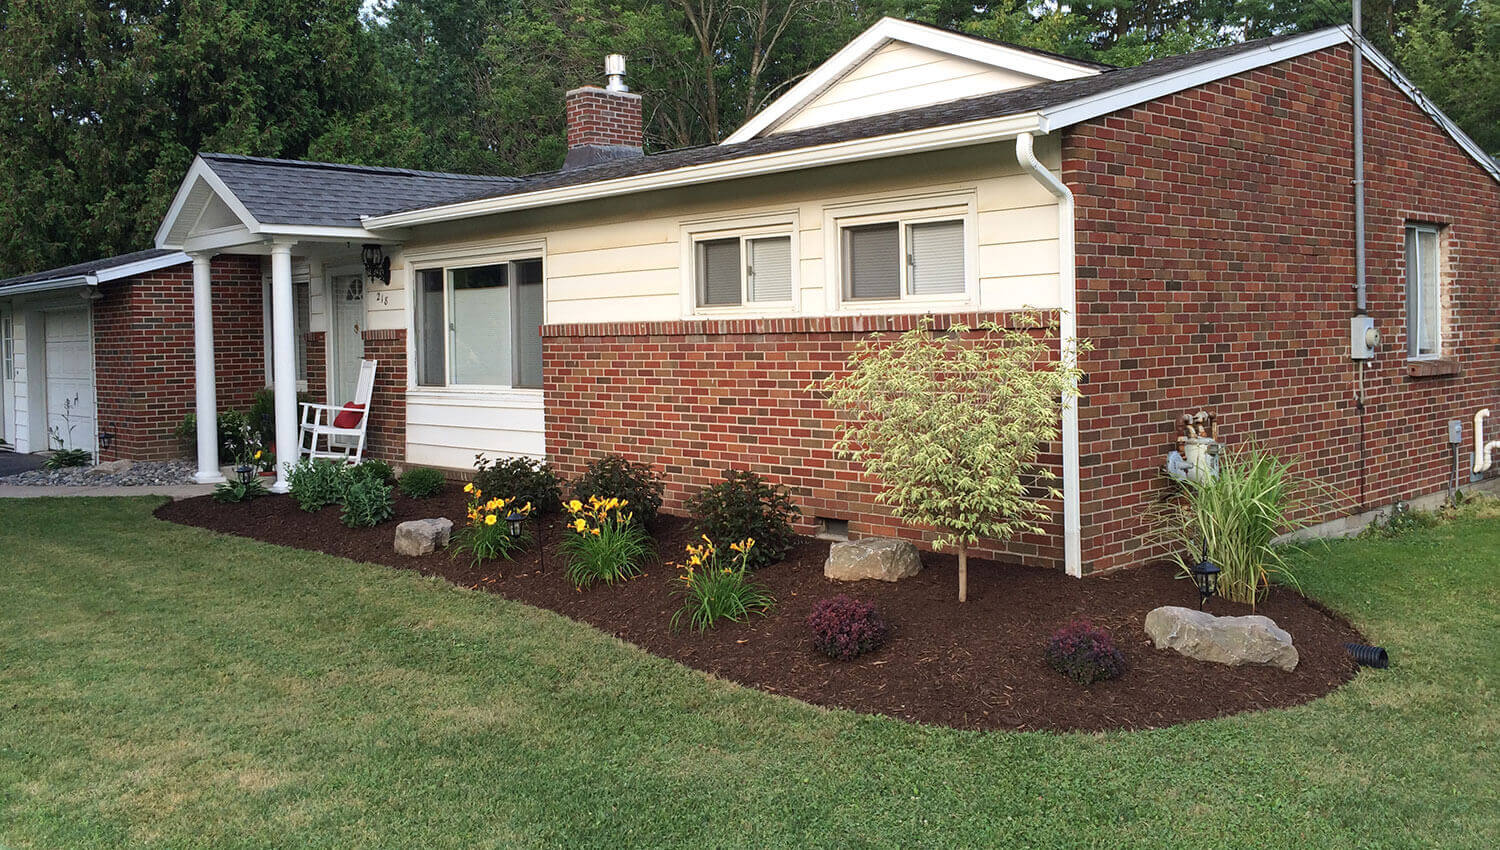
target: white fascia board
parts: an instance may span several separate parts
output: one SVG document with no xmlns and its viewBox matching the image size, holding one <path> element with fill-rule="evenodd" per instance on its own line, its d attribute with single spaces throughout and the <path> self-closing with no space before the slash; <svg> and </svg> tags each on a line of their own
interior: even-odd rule
<svg viewBox="0 0 1500 850">
<path fill-rule="evenodd" d="M 190 262 L 191 258 L 185 253 L 179 251 L 171 254 L 96 271 L 91 276 L 95 278 L 97 282 L 106 282 L 130 277 L 163 269 Z"/>
<path fill-rule="evenodd" d="M 66 289 L 78 287 L 95 287 L 98 282 L 93 275 L 80 275 L 63 278 L 30 282 L 6 287 L 0 290 L 0 297 L 5 297 Z"/>
<path fill-rule="evenodd" d="M 181 249 L 182 245 L 169 243 L 171 231 L 175 228 L 187 202 L 200 180 L 225 203 L 246 228 L 254 231 L 260 224 L 202 157 L 195 157 L 175 196 L 155 236 L 156 247 Z"/>
<path fill-rule="evenodd" d="M 874 24 L 720 143 L 733 144 L 749 140 L 780 123 L 835 83 L 887 42 L 898 41 L 1049 81 L 1072 79 L 1101 73 L 1100 69 L 1061 58 L 1042 55 L 886 16 Z"/>
<path fill-rule="evenodd" d="M 382 238 L 390 239 L 388 228 L 409 227 L 472 217 L 729 180 L 1008 140 L 1023 132 L 1039 132 L 1038 114 L 1028 113 L 775 152 L 620 178 L 362 218 L 367 231 L 384 231 Z"/>
<path fill-rule="evenodd" d="M 1043 132 L 1047 133 L 1204 84 L 1349 41 L 1348 34 L 1338 29 L 1328 29 L 1238 54 L 1217 61 L 1200 64 L 1175 73 L 1158 76 L 1137 83 L 1041 110 Z"/>
</svg>

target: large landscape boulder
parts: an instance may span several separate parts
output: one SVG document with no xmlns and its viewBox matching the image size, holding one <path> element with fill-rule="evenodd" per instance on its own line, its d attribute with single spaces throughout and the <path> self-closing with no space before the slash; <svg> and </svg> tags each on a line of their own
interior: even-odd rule
<svg viewBox="0 0 1500 850">
<path fill-rule="evenodd" d="M 102 462 L 94 466 L 88 470 L 88 474 L 122 474 L 130 471 L 134 465 L 133 461 L 126 459 Z"/>
<path fill-rule="evenodd" d="M 430 554 L 446 547 L 449 542 L 453 526 L 452 521 L 446 518 L 432 518 L 401 522 L 395 530 L 394 547 L 397 554 L 408 556 L 418 556 Z"/>
<path fill-rule="evenodd" d="M 1250 664 L 1274 666 L 1289 672 L 1295 669 L 1300 658 L 1289 634 L 1268 617 L 1257 615 L 1218 617 L 1205 612 L 1179 606 L 1163 606 L 1148 612 L 1144 628 L 1158 649 L 1168 648 L 1192 658 L 1235 666 Z"/>
<path fill-rule="evenodd" d="M 866 538 L 852 541 L 834 543 L 830 548 L 829 556 L 825 564 L 825 578 L 841 581 L 851 581 L 874 579 L 892 582 L 918 574 L 922 567 L 919 552 L 913 544 L 907 541 L 885 538 Z"/>
</svg>

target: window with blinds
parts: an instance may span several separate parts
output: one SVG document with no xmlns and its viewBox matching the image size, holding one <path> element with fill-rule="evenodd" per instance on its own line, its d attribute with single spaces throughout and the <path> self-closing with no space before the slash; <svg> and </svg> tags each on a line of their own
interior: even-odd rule
<svg viewBox="0 0 1500 850">
<path fill-rule="evenodd" d="M 696 287 L 699 307 L 733 307 L 753 303 L 783 303 L 792 301 L 793 285 L 790 235 L 754 236 L 702 240 L 694 243 Z"/>
<path fill-rule="evenodd" d="M 958 219 L 932 222 L 887 222 L 846 226 L 841 229 L 842 274 L 844 298 L 850 301 L 898 300 L 907 297 L 927 297 L 965 294 L 967 287 L 965 260 L 965 222 Z"/>
<path fill-rule="evenodd" d="M 1407 225 L 1405 230 L 1406 242 L 1406 281 L 1408 357 L 1434 357 L 1441 355 L 1441 302 L 1440 229 L 1431 225 Z"/>
</svg>

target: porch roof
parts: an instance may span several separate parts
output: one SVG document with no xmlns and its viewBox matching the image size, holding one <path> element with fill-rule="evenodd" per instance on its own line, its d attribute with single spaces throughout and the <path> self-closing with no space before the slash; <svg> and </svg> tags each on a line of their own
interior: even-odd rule
<svg viewBox="0 0 1500 850">
<path fill-rule="evenodd" d="M 181 252 L 161 249 L 149 249 L 116 256 L 88 261 L 71 265 L 0 280 L 0 296 L 83 285 L 95 285 L 99 283 L 145 273 L 189 262 L 189 258 Z"/>
</svg>

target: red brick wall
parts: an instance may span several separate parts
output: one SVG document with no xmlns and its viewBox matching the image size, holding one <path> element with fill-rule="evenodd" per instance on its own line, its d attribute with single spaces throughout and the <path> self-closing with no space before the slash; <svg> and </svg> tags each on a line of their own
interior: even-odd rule
<svg viewBox="0 0 1500 850">
<path fill-rule="evenodd" d="M 194 408 L 194 372 L 192 282 L 191 264 L 184 264 L 137 277 L 103 284 L 93 311 L 99 430 L 116 434 L 110 450 L 103 453 L 104 459 L 160 460 L 186 454 L 175 435 L 176 428 Z M 217 399 L 220 409 L 247 409 L 255 392 L 265 384 L 260 259 L 225 255 L 212 260 Z"/>
<path fill-rule="evenodd" d="M 303 339 L 307 377 L 307 397 L 309 401 L 320 404 L 327 403 L 327 385 L 326 332 L 307 332 Z"/>
<path fill-rule="evenodd" d="M 1081 415 L 1084 558 L 1089 571 L 1131 565 L 1149 558 L 1145 513 L 1167 491 L 1158 471 L 1175 435 L 1174 417 L 1203 407 L 1220 415 L 1221 435 L 1231 444 L 1253 438 L 1278 452 L 1303 458 L 1301 469 L 1343 492 L 1317 518 L 1325 518 L 1441 489 L 1452 475 L 1445 423 L 1454 418 L 1466 421 L 1464 453 L 1471 450 L 1473 410 L 1500 402 L 1500 324 L 1495 309 L 1500 290 L 1500 195 L 1496 183 L 1377 71 L 1367 67 L 1368 300 L 1386 343 L 1367 371 L 1364 422 L 1355 404 L 1356 368 L 1348 358 L 1349 320 L 1354 304 L 1350 53 L 1341 48 L 1287 61 L 1113 114 L 1067 132 L 1064 151 L 1065 178 L 1077 196 L 1079 328 L 1097 347 L 1083 362 L 1089 373 Z M 1410 378 L 1406 365 L 1403 224 L 1410 219 L 1450 224 L 1447 244 L 1455 309 L 1444 341 L 1463 370 L 1462 378 Z"/>
<path fill-rule="evenodd" d="M 368 456 L 399 462 L 405 459 L 406 397 L 407 378 L 406 365 L 406 331 L 402 329 L 362 331 L 364 358 L 378 360 L 375 383 L 371 404 L 371 416 L 366 435 L 366 452 Z"/>
<path fill-rule="evenodd" d="M 613 92 L 595 87 L 583 87 L 566 93 L 565 108 L 569 149 L 582 145 L 609 145 L 641 147 L 643 143 L 641 96 L 633 93 Z"/>
<path fill-rule="evenodd" d="M 852 536 L 897 536 L 921 542 L 923 533 L 893 521 L 888 509 L 874 503 L 877 486 L 863 478 L 858 467 L 833 455 L 836 415 L 808 385 L 844 368 L 852 349 L 874 331 L 902 331 L 915 326 L 918 316 L 846 317 L 545 326 L 543 332 L 548 457 L 565 477 L 578 477 L 591 459 L 612 452 L 655 465 L 666 482 L 665 509 L 681 514 L 687 495 L 720 479 L 724 468 L 749 469 L 789 488 L 804 515 L 801 530 L 811 533 L 815 516 L 849 520 Z M 1060 557 L 1060 529 L 1047 538 L 1017 539 L 1006 548 L 1011 557 L 1030 563 L 1056 565 Z M 954 317 L 971 325 L 988 315 Z M 1046 459 L 1056 469 L 1055 452 Z"/>
</svg>

